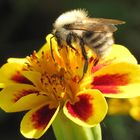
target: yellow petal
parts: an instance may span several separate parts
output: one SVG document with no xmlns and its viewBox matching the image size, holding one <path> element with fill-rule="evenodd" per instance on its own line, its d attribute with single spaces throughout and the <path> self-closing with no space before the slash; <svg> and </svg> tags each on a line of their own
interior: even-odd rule
<svg viewBox="0 0 140 140">
<path fill-rule="evenodd" d="M 20 84 L 13 84 L 15 85 L 8 86 L 1 91 L 0 94 L 0 106 L 4 111 L 9 112 L 15 112 L 27 110 L 37 106 L 44 102 L 46 102 L 46 97 L 42 95 L 38 95 L 38 92 L 36 88 L 30 85 Z"/>
<path fill-rule="evenodd" d="M 55 118 L 59 110 L 59 107 L 55 109 L 56 108 L 50 109 L 49 106 L 50 105 L 44 104 L 36 108 L 31 110 L 32 111 L 27 112 L 23 118 L 23 121 L 22 119 L 20 130 L 23 135 L 27 138 L 33 138 L 37 139 L 41 137 L 47 130 L 50 126 Z"/>
<path fill-rule="evenodd" d="M 32 82 L 36 87 L 39 87 L 41 83 L 40 82 L 41 77 L 41 73 L 34 71 L 24 71 L 23 70 L 22 75 Z"/>
<path fill-rule="evenodd" d="M 100 90 L 104 95 L 104 96 L 108 97 L 121 98 L 130 98 L 138 96 L 140 96 L 140 68 L 138 65 L 125 62 L 124 63 L 122 62 L 123 63 L 114 64 L 107 66 L 99 70 L 94 73 L 94 80 L 92 84 L 93 88 L 96 89 Z"/>
<path fill-rule="evenodd" d="M 134 107 L 140 106 L 140 96 L 138 97 L 128 99 L 129 103 Z"/>
<path fill-rule="evenodd" d="M 96 66 L 94 67 L 93 68 L 93 72 L 94 72 L 102 68 L 111 64 L 123 62 L 134 63 L 132 64 L 137 64 L 137 60 L 136 59 L 127 48 L 121 45 L 114 44 L 112 47 L 111 52 L 106 56 L 102 59 L 100 59 L 100 60 Z"/>
<path fill-rule="evenodd" d="M 9 62 L 11 63 L 7 63 L 2 66 L 0 70 L 0 82 L 2 86 L 0 87 L 4 87 L 5 85 L 9 85 L 15 83 L 29 83 L 29 82 L 26 78 L 21 75 L 21 72 L 23 68 L 23 64 L 21 63 Z"/>
<path fill-rule="evenodd" d="M 101 93 L 99 91 L 95 90 L 87 90 L 79 92 L 77 98 L 78 98 L 77 102 L 76 102 L 73 104 L 68 101 L 66 102 L 63 108 L 64 114 L 71 120 L 77 124 L 81 126 L 90 127 L 92 127 L 96 125 L 102 121 L 105 116 L 107 112 L 107 104 L 105 99 Z"/>
<path fill-rule="evenodd" d="M 111 115 L 122 114 L 126 114 L 124 115 L 128 114 L 131 107 L 131 105 L 128 101 L 127 99 L 109 99 L 108 101 L 107 99 L 108 107 L 108 114 Z"/>
<path fill-rule="evenodd" d="M 140 121 L 140 107 L 136 106 L 138 107 L 134 107 L 130 109 L 130 113 L 131 117 L 133 117 L 135 120 Z"/>
<path fill-rule="evenodd" d="M 9 63 L 13 63 L 24 64 L 28 61 L 27 60 L 26 58 L 8 58 L 7 62 Z"/>
<path fill-rule="evenodd" d="M 87 89 L 91 89 L 91 84 L 93 81 L 93 77 L 94 79 L 93 75 L 94 77 L 93 73 L 87 73 L 89 72 L 85 73 L 84 77 L 83 78 L 79 83 L 79 91 L 81 91 Z"/>
<path fill-rule="evenodd" d="M 40 56 L 43 50 L 43 52 L 50 51 L 50 42 L 53 41 L 54 41 L 53 35 L 52 34 L 48 34 L 46 37 L 46 42 L 41 48 L 38 53 Z M 52 46 L 52 48 L 54 44 L 52 43 L 53 44 Z"/>
<path fill-rule="evenodd" d="M 129 50 L 125 47 L 121 45 L 115 44 L 112 46 L 112 49 L 110 53 L 110 54 L 105 57 L 106 60 L 113 60 L 114 63 L 125 62 L 127 62 L 137 64 L 137 60 L 136 59 Z"/>
</svg>

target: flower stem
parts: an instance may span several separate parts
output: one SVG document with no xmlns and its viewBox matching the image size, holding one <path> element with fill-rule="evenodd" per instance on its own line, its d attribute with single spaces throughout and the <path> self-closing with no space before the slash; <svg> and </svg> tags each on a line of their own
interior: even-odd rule
<svg viewBox="0 0 140 140">
<path fill-rule="evenodd" d="M 102 140 L 102 136 L 101 133 L 102 135 L 100 124 L 96 125 L 95 127 L 91 128 L 92 134 L 93 132 L 94 138 L 96 140 Z"/>
<path fill-rule="evenodd" d="M 57 115 L 57 116 L 52 125 L 55 135 L 57 140 L 101 140 L 101 132 L 100 127 L 98 124 L 97 127 L 90 128 L 86 127 L 84 127 L 77 125 L 70 120 L 65 117 L 62 111 Z"/>
</svg>

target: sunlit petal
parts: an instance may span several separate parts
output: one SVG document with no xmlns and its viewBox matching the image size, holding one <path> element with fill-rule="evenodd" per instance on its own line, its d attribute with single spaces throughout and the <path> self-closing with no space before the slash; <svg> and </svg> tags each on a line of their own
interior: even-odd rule
<svg viewBox="0 0 140 140">
<path fill-rule="evenodd" d="M 114 44 L 112 47 L 111 52 L 102 59 L 100 59 L 100 60 L 96 66 L 94 67 L 93 68 L 93 72 L 94 72 L 102 68 L 111 64 L 123 62 L 127 62 L 135 64 L 137 64 L 137 60 L 136 59 L 127 48 L 121 45 Z"/>
<path fill-rule="evenodd" d="M 19 84 L 15 84 L 15 85 L 8 86 L 1 91 L 0 94 L 0 107 L 7 112 L 15 112 L 27 110 L 37 106 L 41 103 L 46 101 L 46 97 L 42 95 L 38 95 L 38 90 L 34 87 L 30 85 Z"/>
<path fill-rule="evenodd" d="M 41 77 L 41 73 L 33 71 L 24 71 L 23 70 L 22 75 L 32 82 L 36 87 L 39 87 L 41 83 L 40 84 L 41 80 L 40 82 Z"/>
<path fill-rule="evenodd" d="M 26 113 L 21 123 L 21 127 L 20 130 L 23 135 L 27 138 L 33 138 L 37 139 L 41 137 L 47 130 L 50 126 L 55 118 L 59 110 L 59 106 L 58 108 L 49 108 L 49 105 L 45 104 L 41 105 L 39 107 L 35 108 L 32 110 Z"/>
<path fill-rule="evenodd" d="M 64 113 L 68 118 L 74 122 L 79 125 L 88 127 L 92 127 L 102 121 L 105 116 L 107 112 L 107 104 L 104 98 L 100 92 L 96 90 L 87 90 L 80 92 L 77 97 L 79 99 L 73 104 L 69 101 L 67 101 L 63 109 Z"/>
<path fill-rule="evenodd" d="M 104 96 L 108 97 L 121 98 L 128 98 L 135 97 L 140 95 L 140 76 L 139 78 L 140 72 L 140 67 L 137 65 L 129 63 L 125 63 L 119 63 L 110 65 L 103 68 L 94 73 L 94 79 L 92 85 L 93 85 L 93 89 L 99 89 L 104 95 Z"/>
<path fill-rule="evenodd" d="M 4 85 L 2 86 L 9 85 L 15 83 L 30 83 L 29 80 L 27 80 L 22 74 L 21 76 L 21 72 L 23 69 L 23 65 L 22 63 L 18 63 L 12 62 L 14 63 L 10 62 L 12 63 L 7 63 L 2 66 L 0 70 L 0 78 L 1 76 L 0 81 L 0 83 Z"/>
</svg>

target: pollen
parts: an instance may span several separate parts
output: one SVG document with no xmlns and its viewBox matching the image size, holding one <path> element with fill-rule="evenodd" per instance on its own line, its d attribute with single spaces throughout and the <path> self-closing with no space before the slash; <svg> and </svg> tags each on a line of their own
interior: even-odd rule
<svg viewBox="0 0 140 140">
<path fill-rule="evenodd" d="M 40 79 L 40 81 L 38 81 L 39 89 L 40 92 L 36 94 L 46 96 L 51 103 L 49 104 L 53 104 L 52 107 L 55 104 L 60 103 L 62 104 L 67 98 L 71 98 L 69 96 L 71 95 L 71 91 L 67 82 L 66 82 L 69 77 L 66 70 L 55 62 L 52 58 L 52 56 L 46 53 L 42 52 L 40 56 L 39 57 L 35 51 L 34 50 L 33 54 L 27 57 L 28 62 L 27 63 L 27 68 L 29 71 L 33 71 L 38 72 L 41 74 Z"/>
<path fill-rule="evenodd" d="M 44 92 L 43 94 L 46 96 L 52 97 L 50 98 L 57 101 L 59 101 L 63 100 L 64 96 L 65 96 L 66 88 L 64 82 L 65 84 L 65 82 L 62 77 L 59 76 L 59 74 L 56 74 L 50 75 L 46 73 L 42 74 L 41 78 L 41 82 L 42 88 Z"/>
</svg>

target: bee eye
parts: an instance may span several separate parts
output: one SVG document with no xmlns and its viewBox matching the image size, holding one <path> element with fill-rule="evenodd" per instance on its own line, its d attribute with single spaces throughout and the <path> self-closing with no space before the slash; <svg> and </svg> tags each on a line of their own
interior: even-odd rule
<svg viewBox="0 0 140 140">
<path fill-rule="evenodd" d="M 71 24 L 65 24 L 63 27 L 66 29 L 68 29 L 70 25 Z"/>
<path fill-rule="evenodd" d="M 93 36 L 93 32 L 89 31 L 85 32 L 84 31 L 84 36 L 85 38 L 89 38 Z"/>
<path fill-rule="evenodd" d="M 66 24 L 63 26 L 64 28 L 69 30 L 71 26 L 71 24 Z"/>
</svg>

